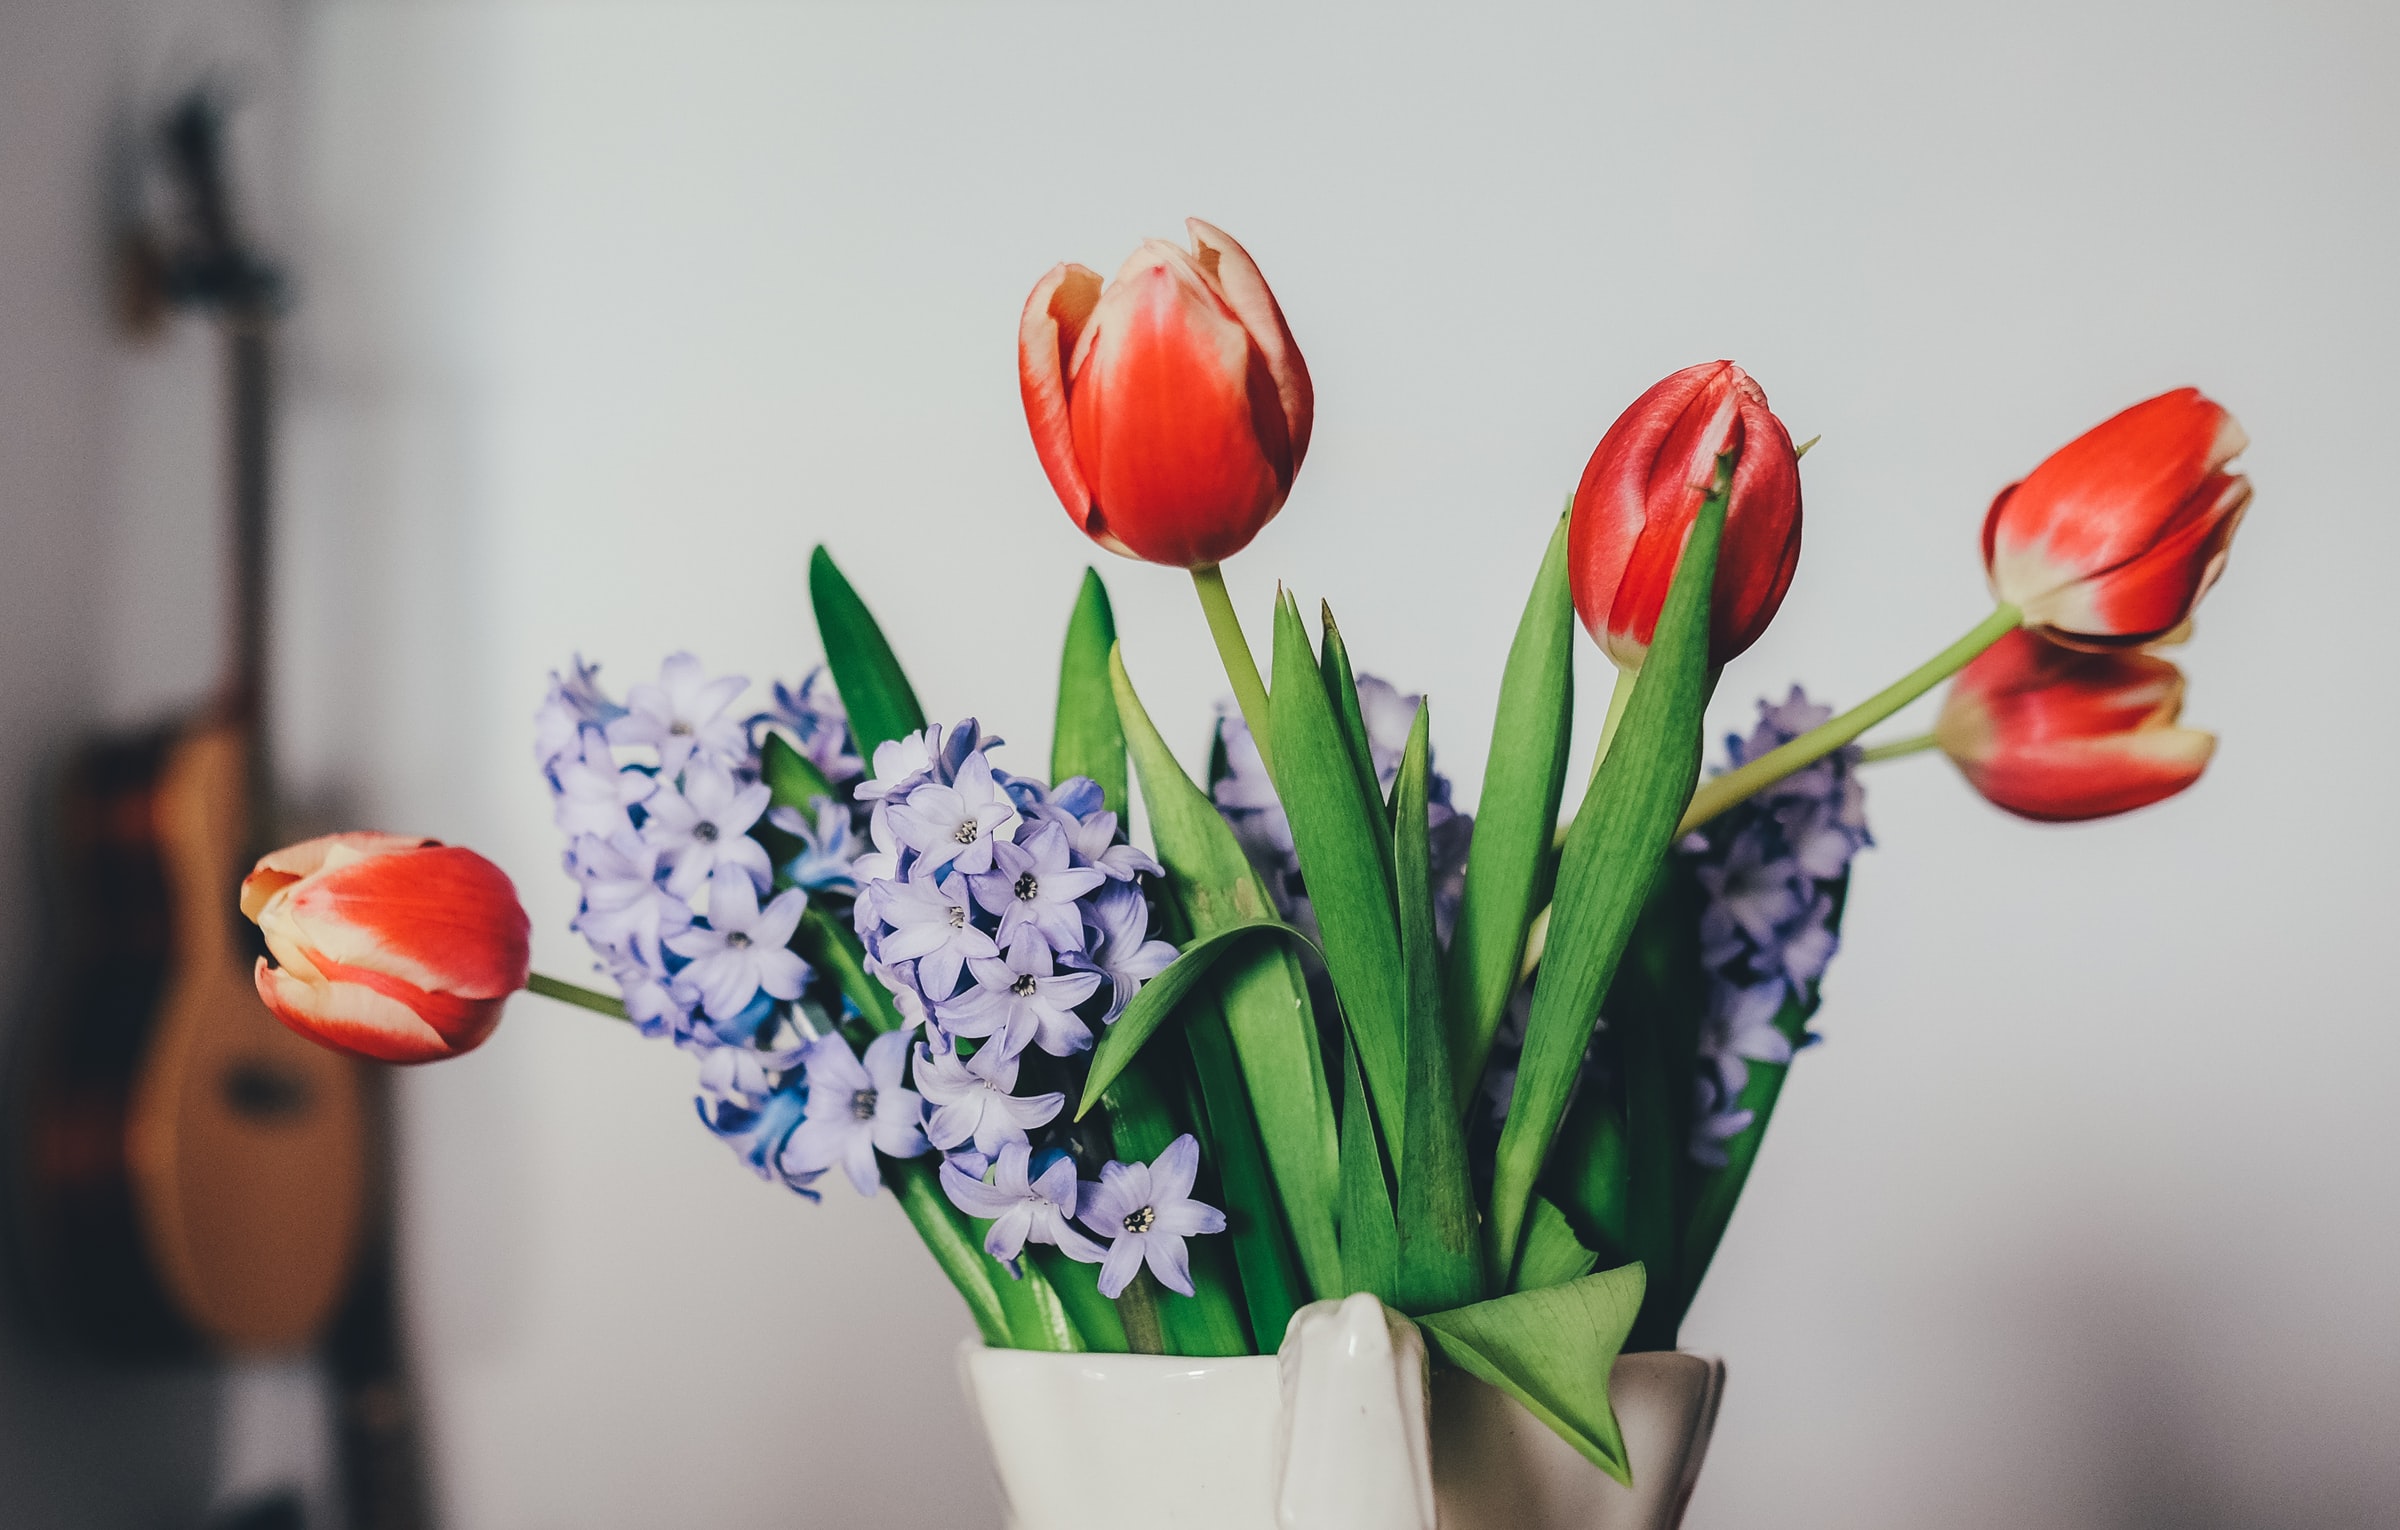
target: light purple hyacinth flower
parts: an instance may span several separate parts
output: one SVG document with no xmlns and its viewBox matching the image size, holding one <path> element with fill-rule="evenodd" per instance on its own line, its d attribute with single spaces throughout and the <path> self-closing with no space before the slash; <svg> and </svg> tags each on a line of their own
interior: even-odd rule
<svg viewBox="0 0 2400 1530">
<path fill-rule="evenodd" d="M 999 960 L 971 959 L 967 965 L 977 981 L 963 993 L 935 1007 L 941 1025 L 957 1036 L 988 1039 L 968 1065 L 986 1072 L 1020 1053 L 1030 1042 L 1053 1056 L 1068 1056 L 1092 1046 L 1092 1034 L 1074 1010 L 1097 990 L 1100 975 L 1087 972 L 1055 972 L 1051 950 L 1032 931 L 1023 932 Z"/>
<path fill-rule="evenodd" d="M 873 1196 L 880 1181 L 876 1152 L 904 1160 L 927 1152 L 920 1096 L 902 1085 L 908 1042 L 904 1032 L 888 1032 L 869 1043 L 863 1063 L 839 1035 L 827 1035 L 811 1045 L 806 1052 L 806 1114 L 782 1150 L 783 1166 L 797 1178 L 839 1166 L 861 1196 Z"/>
<path fill-rule="evenodd" d="M 644 805 L 649 816 L 642 827 L 643 838 L 659 846 L 673 864 L 667 886 L 678 895 L 690 897 L 722 867 L 740 868 L 761 891 L 774 879 L 766 849 L 748 833 L 768 807 L 772 793 L 763 783 L 739 784 L 725 767 L 710 760 L 694 760 L 684 773 L 680 788 L 662 789 Z"/>
<path fill-rule="evenodd" d="M 1001 920 L 994 939 L 1003 946 L 1011 945 L 1024 932 L 1033 932 L 1057 954 L 1080 953 L 1084 945 L 1080 901 L 1108 880 L 1101 871 L 1073 867 L 1071 845 L 1065 833 L 1056 824 L 1042 824 L 1016 841 L 992 845 L 993 870 L 969 878 L 975 901 Z"/>
<path fill-rule="evenodd" d="M 742 720 L 725 712 L 749 685 L 742 676 L 709 677 L 699 659 L 688 653 L 677 653 L 664 661 L 659 682 L 634 684 L 627 693 L 624 713 L 606 725 L 610 743 L 655 748 L 662 777 L 673 778 L 695 754 L 727 764 L 745 758 L 751 750 Z"/>
<path fill-rule="evenodd" d="M 692 919 L 690 905 L 661 886 L 656 877 L 662 848 L 626 831 L 607 841 L 588 835 L 578 838 L 570 855 L 572 868 L 582 886 L 583 907 L 570 925 L 602 953 L 629 955 L 647 967 L 660 968 L 663 940 L 688 928 Z"/>
<path fill-rule="evenodd" d="M 1223 1211 L 1190 1198 L 1200 1157 L 1196 1138 L 1188 1133 L 1178 1137 L 1151 1164 L 1111 1162 L 1103 1167 L 1099 1183 L 1083 1185 L 1077 1218 L 1095 1232 L 1112 1240 L 1097 1281 L 1101 1292 L 1112 1299 L 1120 1295 L 1145 1263 L 1162 1286 L 1186 1296 L 1194 1295 L 1185 1238 L 1224 1231 L 1227 1224 Z"/>
<path fill-rule="evenodd" d="M 939 1175 L 951 1202 L 970 1216 L 991 1221 L 983 1247 L 993 1257 L 1013 1265 L 1029 1241 L 1054 1245 L 1079 1263 L 1099 1263 L 1107 1252 L 1072 1226 L 1070 1220 L 1079 1200 L 1074 1162 L 1062 1154 L 1051 1161 L 1038 1176 L 1030 1174 L 1031 1152 L 1025 1143 L 1004 1146 L 992 1167 L 993 1183 L 968 1175 L 955 1162 L 945 1161 Z"/>
<path fill-rule="evenodd" d="M 810 892 L 854 897 L 860 888 L 855 868 L 864 848 L 854 829 L 850 810 L 828 796 L 814 798 L 811 813 L 804 815 L 797 807 L 773 807 L 766 816 L 772 826 L 801 840 L 802 852 L 786 863 L 782 872 L 795 884 Z"/>
<path fill-rule="evenodd" d="M 805 909 L 805 895 L 795 889 L 778 894 L 762 911 L 747 873 L 737 868 L 728 868 L 711 880 L 707 927 L 694 927 L 667 939 L 668 949 L 690 960 L 676 980 L 695 994 L 710 1019 L 728 1020 L 739 1014 L 761 988 L 778 1000 L 798 997 L 809 969 L 800 957 L 786 948 Z"/>
<path fill-rule="evenodd" d="M 571 839 L 585 834 L 604 839 L 633 829 L 628 809 L 649 799 L 657 791 L 657 779 L 643 771 L 620 769 L 604 737 L 597 730 L 585 729 L 577 751 L 560 759 L 554 774 L 556 796 L 553 821 Z"/>
<path fill-rule="evenodd" d="M 1010 837 L 1019 818 L 1015 805 L 995 781 L 989 764 L 979 751 L 965 759 L 952 785 L 929 782 L 911 789 L 904 803 L 884 805 L 894 833 L 902 845 L 919 853 L 921 865 L 934 874 L 951 867 L 970 875 L 989 871 L 993 863 L 993 842 Z"/>
<path fill-rule="evenodd" d="M 956 879 L 948 888 L 935 883 L 929 874 L 902 881 L 885 881 L 876 886 L 876 914 L 889 926 L 879 937 L 875 953 L 883 963 L 915 962 L 917 983 L 939 1003 L 956 992 L 962 968 L 967 959 L 998 959 L 1001 947 L 975 923 L 966 885 Z"/>
<path fill-rule="evenodd" d="M 1084 905 L 1083 917 L 1090 935 L 1083 965 L 1105 976 L 1111 985 L 1111 998 L 1103 1022 L 1113 1022 L 1143 985 L 1173 962 L 1178 953 L 1176 946 L 1149 938 L 1150 902 L 1136 883 L 1112 883 Z"/>
<path fill-rule="evenodd" d="M 949 1152 L 971 1143 L 974 1151 L 988 1158 L 1010 1144 L 1026 1142 L 1030 1130 L 1054 1120 L 1066 1103 L 1063 1091 L 1025 1096 L 1013 1095 L 1020 1065 L 1015 1057 L 990 1065 L 988 1077 L 971 1069 L 955 1050 L 938 1053 L 921 1043 L 916 1050 L 914 1076 L 919 1091 L 931 1109 L 924 1124 L 927 1137 L 936 1148 Z"/>
<path fill-rule="evenodd" d="M 1067 834 L 1077 864 L 1098 871 L 1112 881 L 1129 882 L 1139 874 L 1164 875 L 1164 867 L 1151 855 L 1133 844 L 1116 842 L 1120 821 L 1116 813 L 1100 810 L 1081 817 L 1065 814 L 1050 818 Z"/>
</svg>

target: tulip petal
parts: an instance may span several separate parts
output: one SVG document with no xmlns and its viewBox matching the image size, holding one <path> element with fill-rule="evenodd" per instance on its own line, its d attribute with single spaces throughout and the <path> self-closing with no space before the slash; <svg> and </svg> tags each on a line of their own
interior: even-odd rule
<svg viewBox="0 0 2400 1530">
<path fill-rule="evenodd" d="M 269 897 L 276 891 L 319 871 L 339 847 L 368 856 L 432 846 L 440 842 L 426 838 L 359 831 L 322 836 L 270 852 L 261 858 L 240 885 L 240 909 L 245 917 L 256 920 Z"/>
<path fill-rule="evenodd" d="M 1245 248 L 1222 230 L 1198 218 L 1187 218 L 1186 227 L 1195 248 L 1196 261 L 1205 279 L 1249 334 L 1274 384 L 1284 414 L 1290 450 L 1290 474 L 1295 474 L 1303 461 L 1313 429 L 1313 387 L 1308 371 L 1270 287 Z"/>
<path fill-rule="evenodd" d="M 1102 284 L 1098 274 L 1077 264 L 1062 263 L 1043 277 L 1030 294 L 1020 320 L 1019 355 L 1021 391 L 1030 430 L 1038 456 L 1057 496 L 1079 528 L 1096 535 L 1091 524 L 1092 497 L 1076 460 L 1069 417 L 1066 367 L 1101 296 Z"/>
<path fill-rule="evenodd" d="M 524 985 L 529 965 L 530 924 L 507 877 L 487 859 L 461 847 L 433 846 L 399 854 L 382 855 L 326 871 L 291 889 L 289 913 L 298 941 L 329 976 L 336 966 L 389 974 L 414 988 L 475 999 L 497 999 Z"/>
<path fill-rule="evenodd" d="M 262 1003 L 286 1026 L 306 1038 L 342 1051 L 386 1062 L 407 1064 L 441 1060 L 466 1049 L 451 1042 L 404 1004 L 368 986 L 348 983 L 310 984 L 272 967 L 261 957 L 253 972 Z M 492 1021 L 496 1022 L 500 1001 L 491 1001 Z"/>
</svg>

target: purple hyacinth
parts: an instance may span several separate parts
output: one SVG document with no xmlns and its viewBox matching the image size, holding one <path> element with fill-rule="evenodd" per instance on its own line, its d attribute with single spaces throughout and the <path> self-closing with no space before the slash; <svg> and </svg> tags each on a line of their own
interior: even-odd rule
<svg viewBox="0 0 2400 1530">
<path fill-rule="evenodd" d="M 1189 1133 L 1177 1137 L 1151 1164 L 1111 1162 L 1103 1167 L 1099 1183 L 1084 1185 L 1077 1218 L 1111 1243 L 1097 1281 L 1102 1293 L 1114 1299 L 1145 1263 L 1162 1286 L 1186 1296 L 1194 1295 L 1185 1240 L 1191 1236 L 1224 1231 L 1227 1221 L 1222 1211 L 1191 1198 L 1199 1163 L 1198 1141 Z"/>
<path fill-rule="evenodd" d="M 1071 1258 L 1084 1263 L 1099 1263 L 1107 1252 L 1072 1226 L 1070 1220 L 1078 1204 L 1079 1187 L 1072 1159 L 1054 1154 L 1038 1174 L 1031 1172 L 1032 1152 L 1022 1142 L 1003 1148 L 992 1166 L 992 1183 L 964 1171 L 957 1160 L 946 1161 L 939 1172 L 942 1184 L 951 1201 L 968 1215 L 991 1222 L 983 1247 L 992 1257 L 1013 1265 L 1028 1241 L 1057 1246 Z"/>
</svg>

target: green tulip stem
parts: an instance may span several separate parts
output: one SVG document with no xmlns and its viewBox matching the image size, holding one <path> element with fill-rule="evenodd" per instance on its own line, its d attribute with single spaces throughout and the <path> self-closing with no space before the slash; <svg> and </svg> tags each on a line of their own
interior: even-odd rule
<svg viewBox="0 0 2400 1530">
<path fill-rule="evenodd" d="M 1593 760 L 1590 779 L 1595 781 L 1613 742 L 1633 693 L 1639 670 L 1618 669 L 1605 714 Z M 1563 825 L 1558 843 L 1563 845 Z"/>
<path fill-rule="evenodd" d="M 1863 763 L 1874 763 L 1879 761 L 1900 758 L 1933 749 L 1939 744 L 1936 735 L 1931 731 L 1918 735 L 1868 747 L 1863 750 L 1860 757 Z"/>
<path fill-rule="evenodd" d="M 539 973 L 530 973 L 526 983 L 526 990 L 532 993 L 620 1020 L 630 1019 L 620 1000 L 600 992 Z"/>
<path fill-rule="evenodd" d="M 1242 714 L 1263 761 L 1271 767 L 1267 690 L 1230 598 L 1218 564 L 1206 564 L 1190 570 L 1209 627 Z"/>
<path fill-rule="evenodd" d="M 1692 831 L 1759 792 L 1850 743 L 1946 679 L 2023 623 L 2022 611 L 2011 604 L 2001 603 L 1982 622 L 1916 669 L 1861 704 L 1742 767 L 1706 781 L 1695 794 L 1676 831 L 1679 836 Z"/>
</svg>

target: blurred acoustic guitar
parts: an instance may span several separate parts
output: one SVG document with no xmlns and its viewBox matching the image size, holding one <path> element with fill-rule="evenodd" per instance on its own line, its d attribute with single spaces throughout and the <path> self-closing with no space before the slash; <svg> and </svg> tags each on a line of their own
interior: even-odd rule
<svg viewBox="0 0 2400 1530">
<path fill-rule="evenodd" d="M 15 1078 L 17 1242 L 28 1285 L 56 1325 L 89 1347 L 129 1360 L 288 1354 L 326 1341 L 341 1416 L 335 1422 L 354 1530 L 415 1530 L 424 1500 L 393 1317 L 384 1220 L 369 1189 L 377 1113 L 365 1070 L 285 1029 L 260 1003 L 253 984 L 256 932 L 237 914 L 236 890 L 269 817 L 264 718 L 272 348 L 281 279 L 240 240 L 224 171 L 222 110 L 203 90 L 178 103 L 143 150 L 153 173 L 133 186 L 167 204 L 122 220 L 119 296 L 129 319 L 153 325 L 172 309 L 213 315 L 224 339 L 229 397 L 227 491 L 232 525 L 231 656 L 217 696 L 194 715 L 138 735 L 89 743 L 67 768 L 43 882 L 60 924 L 41 961 L 50 979 Z"/>
</svg>

